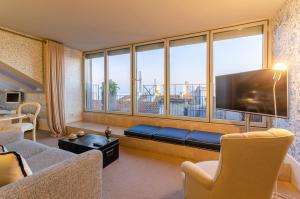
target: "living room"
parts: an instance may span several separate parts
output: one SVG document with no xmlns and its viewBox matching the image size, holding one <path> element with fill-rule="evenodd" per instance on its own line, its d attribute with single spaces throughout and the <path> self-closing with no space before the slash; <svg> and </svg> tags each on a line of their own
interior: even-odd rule
<svg viewBox="0 0 300 199">
<path fill-rule="evenodd" d="M 225 1 L 207 0 L 182 1 L 178 0 L 155 1 L 112 1 L 92 0 L 88 2 L 64 0 L 41 1 L 33 0 L 22 2 L 15 0 L 2 0 L 0 7 L 0 198 L 38 198 L 169 199 L 224 198 L 237 199 L 300 198 L 300 130 L 298 123 L 300 112 L 299 94 L 300 48 L 300 0 L 229 0 Z"/>
</svg>

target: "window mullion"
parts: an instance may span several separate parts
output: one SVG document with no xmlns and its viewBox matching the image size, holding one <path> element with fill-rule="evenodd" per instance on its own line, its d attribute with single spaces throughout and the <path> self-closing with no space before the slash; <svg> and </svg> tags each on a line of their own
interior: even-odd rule
<svg viewBox="0 0 300 199">
<path fill-rule="evenodd" d="M 169 103 L 170 97 L 170 91 L 169 93 L 170 85 L 170 73 L 169 50 L 169 44 L 167 39 L 165 42 L 165 74 L 165 84 L 164 88 L 165 88 L 164 94 L 165 98 L 165 115 L 168 116 L 170 115 L 170 101 Z"/>
<path fill-rule="evenodd" d="M 105 50 L 104 55 L 104 81 L 105 79 L 104 84 L 104 111 L 107 112 L 108 112 L 108 98 L 109 86 L 108 71 L 108 62 L 107 55 L 108 57 L 107 50 Z"/>
</svg>

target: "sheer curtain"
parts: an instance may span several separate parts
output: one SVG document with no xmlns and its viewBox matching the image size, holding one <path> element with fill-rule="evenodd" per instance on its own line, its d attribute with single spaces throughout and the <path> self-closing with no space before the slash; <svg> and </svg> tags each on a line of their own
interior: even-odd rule
<svg viewBox="0 0 300 199">
<path fill-rule="evenodd" d="M 65 134 L 65 126 L 64 103 L 64 46 L 59 43 L 47 40 L 44 46 L 44 54 L 45 76 L 45 90 L 47 107 L 48 123 L 49 128 L 51 132 L 52 136 L 58 137 Z"/>
</svg>

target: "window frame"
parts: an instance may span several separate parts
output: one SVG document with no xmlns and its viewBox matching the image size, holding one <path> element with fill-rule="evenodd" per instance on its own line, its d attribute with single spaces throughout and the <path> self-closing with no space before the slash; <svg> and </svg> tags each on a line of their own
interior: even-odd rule
<svg viewBox="0 0 300 199">
<path fill-rule="evenodd" d="M 213 118 L 213 95 L 214 91 L 213 84 L 213 34 L 243 28 L 252 27 L 262 25 L 263 29 L 263 69 L 268 68 L 268 63 L 270 63 L 270 56 L 269 20 L 263 20 L 221 28 L 198 32 L 198 33 L 187 34 L 149 41 L 136 43 L 92 51 L 83 52 L 83 84 L 84 112 L 90 112 L 120 115 L 137 116 L 155 118 L 161 118 L 188 121 L 197 121 L 210 123 L 236 125 L 241 126 L 245 125 L 245 121 L 240 121 L 217 119 Z M 197 117 L 181 116 L 170 115 L 170 72 L 170 42 L 175 40 L 188 38 L 206 35 L 207 49 L 207 57 L 206 78 L 207 88 L 206 93 L 207 97 L 206 102 L 206 118 Z M 136 109 L 136 47 L 151 44 L 160 43 L 161 41 L 164 45 L 164 114 L 139 113 Z M 109 111 L 108 106 L 108 65 L 108 51 L 121 49 L 130 48 L 131 57 L 130 68 L 131 72 L 130 89 L 131 108 L 130 112 Z M 87 110 L 86 103 L 86 80 L 85 55 L 97 53 L 99 52 L 104 53 L 104 77 L 105 83 L 104 96 L 104 110 L 99 111 Z M 270 119 L 263 117 L 263 122 L 251 122 L 251 126 L 258 127 L 267 127 Z"/>
<path fill-rule="evenodd" d="M 105 93 L 105 113 L 114 114 L 128 115 L 132 115 L 132 102 L 133 98 L 132 87 L 133 87 L 132 82 L 132 75 L 133 67 L 132 69 L 133 62 L 132 55 L 132 45 L 125 45 L 123 46 L 108 48 L 104 50 L 105 52 Z M 109 103 L 108 105 L 109 99 L 108 91 L 109 89 L 109 73 L 108 52 L 111 51 L 125 49 L 128 48 L 130 49 L 130 80 L 129 78 L 130 84 L 130 110 L 129 112 L 115 111 L 110 111 L 109 108 Z"/>
<path fill-rule="evenodd" d="M 86 94 L 87 90 L 86 88 L 87 74 L 88 76 L 86 69 L 87 71 L 85 63 L 86 59 L 85 60 L 86 55 L 94 54 L 99 53 L 103 53 L 104 63 L 104 69 L 103 73 L 104 77 L 104 83 L 106 78 L 105 67 L 105 62 L 106 57 L 105 50 L 101 50 L 103 49 L 95 51 L 88 52 L 84 52 L 83 55 L 83 81 L 84 87 L 83 85 L 83 90 L 84 96 L 83 94 L 84 101 L 83 99 L 84 105 L 84 112 L 90 112 L 101 113 L 105 113 L 106 111 L 106 97 L 104 97 L 103 101 L 103 105 L 104 109 L 102 110 L 87 110 L 87 98 Z M 104 96 L 106 96 L 106 89 L 104 89 Z"/>
<path fill-rule="evenodd" d="M 210 102 L 210 106 L 209 110 L 210 114 L 210 122 L 215 123 L 231 124 L 236 125 L 245 125 L 245 121 L 243 121 L 219 119 L 214 118 L 213 96 L 214 94 L 214 72 L 213 74 L 214 69 L 213 58 L 214 58 L 213 51 L 213 45 L 214 39 L 213 37 L 215 33 L 220 33 L 244 28 L 248 28 L 258 26 L 262 26 L 263 28 L 263 58 L 262 69 L 267 69 L 268 67 L 268 38 L 269 40 L 268 33 L 268 21 L 258 21 L 260 22 L 255 22 L 247 24 L 240 25 L 228 27 L 217 29 L 210 31 L 210 48 L 209 46 L 210 52 L 210 75 L 209 73 L 210 81 L 209 87 L 210 91 L 210 97 L 209 95 Z M 267 127 L 267 118 L 264 116 L 262 116 L 263 120 L 262 122 L 250 122 L 250 126 L 261 127 Z"/>
<path fill-rule="evenodd" d="M 210 54 L 209 48 L 210 44 L 210 40 L 209 31 L 206 31 L 198 33 L 181 36 L 171 37 L 167 39 L 166 38 L 167 48 L 167 88 L 166 92 L 167 98 L 167 115 L 166 117 L 170 119 L 176 119 L 194 121 L 200 121 L 209 122 L 209 116 L 210 112 L 209 110 L 210 106 L 209 93 L 210 92 L 209 85 L 209 80 Z M 170 71 L 171 67 L 170 62 L 170 42 L 177 40 L 184 39 L 192 38 L 194 37 L 198 37 L 200 36 L 206 36 L 206 42 L 207 46 L 206 47 L 206 82 L 207 86 L 206 93 L 206 117 L 200 118 L 202 117 L 196 117 L 180 116 L 170 115 L 170 101 L 169 103 L 170 97 Z"/>
</svg>

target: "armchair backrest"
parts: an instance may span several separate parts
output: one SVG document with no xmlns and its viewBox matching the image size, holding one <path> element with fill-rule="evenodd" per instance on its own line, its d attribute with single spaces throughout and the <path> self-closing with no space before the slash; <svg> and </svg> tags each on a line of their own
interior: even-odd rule
<svg viewBox="0 0 300 199">
<path fill-rule="evenodd" d="M 31 116 L 32 121 L 35 125 L 36 123 L 37 117 L 40 112 L 41 108 L 41 105 L 39 103 L 35 102 L 25 102 L 23 103 L 22 103 L 18 106 L 17 111 L 18 114 L 22 114 L 23 113 L 23 109 L 26 107 L 29 107 L 34 109 L 34 114 L 32 115 Z M 19 122 L 22 122 L 22 120 L 21 118 Z"/>
<path fill-rule="evenodd" d="M 289 148 L 295 136 L 289 131 L 281 129 L 271 129 L 267 131 L 261 131 L 238 134 L 232 134 L 224 135 L 221 140 L 221 156 L 218 170 L 214 180 L 215 181 L 213 193 L 213 198 L 236 199 L 240 198 L 247 199 L 262 199 L 271 198 L 273 187 L 279 172 L 280 167 Z"/>
</svg>

